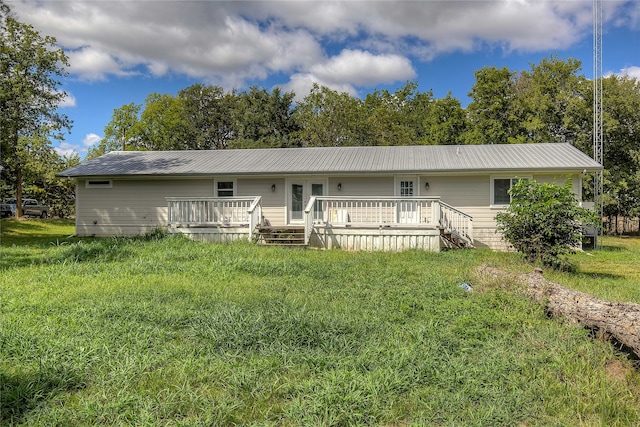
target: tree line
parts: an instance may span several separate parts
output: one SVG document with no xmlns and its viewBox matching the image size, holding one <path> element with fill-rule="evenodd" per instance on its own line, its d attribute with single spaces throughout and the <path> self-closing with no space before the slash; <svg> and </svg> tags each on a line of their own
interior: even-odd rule
<svg viewBox="0 0 640 427">
<path fill-rule="evenodd" d="M 0 193 L 1 201 L 12 196 L 18 200 L 16 215 L 21 216 L 21 202 L 23 197 L 36 198 L 50 205 L 52 215 L 65 217 L 71 214 L 74 208 L 74 187 L 72 182 L 58 179 L 55 174 L 68 167 L 78 164 L 78 156 L 65 157 L 58 154 L 51 145 L 51 139 L 63 139 L 65 130 L 70 130 L 72 124 L 68 117 L 58 111 L 58 107 L 67 95 L 59 89 L 61 85 L 60 79 L 65 76 L 68 60 L 63 50 L 57 47 L 55 38 L 41 35 L 31 26 L 17 20 L 6 3 L 0 0 Z"/>
<path fill-rule="evenodd" d="M 316 84 L 301 101 L 295 102 L 295 93 L 254 87 L 244 91 L 225 91 L 219 86 L 196 84 L 183 89 L 175 96 L 153 93 L 141 104 L 131 103 L 115 109 L 112 118 L 104 130 L 104 137 L 99 145 L 89 151 L 89 159 L 113 150 L 182 150 L 335 146 L 477 144 L 540 143 L 567 142 L 593 157 L 593 82 L 581 74 L 581 61 L 572 58 L 564 60 L 552 55 L 522 71 L 512 71 L 507 68 L 485 67 L 475 72 L 475 83 L 468 95 L 470 100 L 466 108 L 450 93 L 442 98 L 435 98 L 432 91 L 419 92 L 417 82 L 409 82 L 394 91 L 376 90 L 360 99 Z M 603 78 L 604 98 L 604 208 L 606 216 L 637 216 L 640 212 L 640 83 L 637 79 L 613 75 Z M 585 199 L 592 197 L 592 184 L 585 181 Z"/>
</svg>

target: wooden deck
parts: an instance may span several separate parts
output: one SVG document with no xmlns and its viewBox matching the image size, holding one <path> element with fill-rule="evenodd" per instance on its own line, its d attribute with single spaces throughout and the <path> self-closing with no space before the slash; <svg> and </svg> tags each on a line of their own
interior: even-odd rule
<svg viewBox="0 0 640 427">
<path fill-rule="evenodd" d="M 386 198 L 382 199 L 343 197 L 311 197 L 304 212 L 304 225 L 270 225 L 268 220 L 262 217 L 261 197 L 242 198 L 202 198 L 198 199 L 176 198 L 167 199 L 169 207 L 169 232 L 182 233 L 195 240 L 214 242 L 227 242 L 240 239 L 247 239 L 263 245 L 276 245 L 292 247 L 309 247 L 329 249 L 398 251 L 408 249 L 418 249 L 437 252 L 442 248 L 461 247 L 473 247 L 473 222 L 469 215 L 441 202 L 439 198 Z"/>
</svg>

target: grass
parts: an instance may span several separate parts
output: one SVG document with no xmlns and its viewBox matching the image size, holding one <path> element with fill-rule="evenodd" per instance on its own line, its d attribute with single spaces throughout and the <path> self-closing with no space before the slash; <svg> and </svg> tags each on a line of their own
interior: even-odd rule
<svg viewBox="0 0 640 427">
<path fill-rule="evenodd" d="M 73 231 L 72 224 L 32 221 L 3 221 L 0 269 L 0 421 L 1 425 L 262 425 L 266 426 L 329 425 L 544 425 L 624 426 L 640 424 L 640 377 L 623 355 L 616 355 L 609 344 L 591 340 L 583 328 L 548 319 L 541 307 L 501 289 L 467 293 L 458 285 L 469 280 L 471 270 L 484 261 L 515 271 L 528 269 L 516 255 L 477 251 L 378 253 L 291 250 L 257 247 L 244 242 L 228 245 L 202 244 L 179 238 L 100 239 L 65 239 Z M 611 286 L 634 288 L 634 262 L 623 269 L 617 264 L 639 258 L 637 247 L 629 240 L 610 239 L 604 252 L 576 255 L 581 263 L 579 274 L 553 277 L 595 287 L 599 277 L 607 277 Z M 618 294 L 634 296 L 632 289 Z M 35 229 L 39 238 L 27 237 Z"/>
<path fill-rule="evenodd" d="M 567 275 L 560 275 L 559 279 L 568 286 L 574 289 L 589 293 L 599 298 L 615 301 L 628 301 L 640 303 L 640 259 L 640 236 L 631 236 L 627 237 L 604 237 L 601 250 L 584 252 L 572 256 L 572 260 L 579 266 L 577 274 Z"/>
</svg>

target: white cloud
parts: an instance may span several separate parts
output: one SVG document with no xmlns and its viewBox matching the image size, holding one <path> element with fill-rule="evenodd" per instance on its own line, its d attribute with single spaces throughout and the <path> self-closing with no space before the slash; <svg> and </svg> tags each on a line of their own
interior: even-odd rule
<svg viewBox="0 0 640 427">
<path fill-rule="evenodd" d="M 86 134 L 81 143 L 82 144 L 77 144 L 71 143 L 67 141 L 63 141 L 54 146 L 54 150 L 61 156 L 65 156 L 67 157 L 75 155 L 83 156 L 87 154 L 88 149 L 94 146 L 99 143 L 102 137 L 94 133 Z"/>
<path fill-rule="evenodd" d="M 78 146 L 63 141 L 58 144 L 58 146 L 54 147 L 54 149 L 58 154 L 59 156 L 70 157 L 74 155 L 78 154 Z"/>
<path fill-rule="evenodd" d="M 58 106 L 64 108 L 67 107 L 75 107 L 76 105 L 76 99 L 72 93 L 66 92 L 66 95 L 62 102 Z"/>
<path fill-rule="evenodd" d="M 120 76 L 132 75 L 132 73 L 128 71 L 113 57 L 107 53 L 91 47 L 85 47 L 75 50 L 66 52 L 69 59 L 71 73 L 79 75 L 83 80 L 94 81 L 101 81 L 106 80 L 109 74 Z"/>
<path fill-rule="evenodd" d="M 637 79 L 640 81 L 640 66 L 632 66 L 621 69 L 617 74 L 626 76 Z"/>
<path fill-rule="evenodd" d="M 54 35 L 68 51 L 73 76 L 90 81 L 106 80 L 111 76 L 127 76 L 143 72 L 155 76 L 181 74 L 216 84 L 220 82 L 241 86 L 247 81 L 265 79 L 274 74 L 299 74 L 297 81 L 308 80 L 306 73 L 335 85 L 375 85 L 410 75 L 413 68 L 409 58 L 429 61 L 443 54 L 458 51 L 471 52 L 488 46 L 508 51 L 532 52 L 568 48 L 592 31 L 591 1 L 535 0 L 451 1 L 350 1 L 344 2 L 288 1 L 189 2 L 177 1 L 148 2 L 144 1 L 82 1 L 44 2 L 37 0 L 17 0 L 11 4 L 18 16 L 45 33 Z M 639 27 L 640 7 L 636 1 L 607 2 L 607 17 L 614 22 L 623 11 L 627 16 L 624 25 Z M 342 52 L 337 54 L 333 51 L 337 45 Z"/>
<path fill-rule="evenodd" d="M 340 93 L 346 92 L 352 96 L 357 96 L 357 90 L 350 84 L 338 84 L 326 81 L 323 81 L 313 74 L 305 73 L 298 73 L 291 76 L 290 81 L 284 85 L 280 85 L 283 91 L 288 92 L 294 91 L 295 95 L 295 101 L 301 101 L 309 94 L 311 89 L 315 83 L 321 86 L 325 86 Z"/>
<path fill-rule="evenodd" d="M 85 147 L 91 147 L 99 143 L 102 139 L 102 137 L 94 133 L 90 133 L 86 135 L 85 136 L 81 144 Z"/>
<path fill-rule="evenodd" d="M 358 50 L 351 50 L 345 49 L 337 56 L 323 63 L 312 66 L 309 71 L 320 80 L 335 84 L 346 83 L 358 86 L 372 86 L 382 83 L 390 83 L 414 78 L 416 73 L 408 58 L 397 55 L 375 55 L 369 52 Z"/>
<path fill-rule="evenodd" d="M 609 71 L 604 73 L 603 77 L 607 78 L 614 75 L 622 77 L 627 77 L 637 79 L 640 81 L 640 66 L 631 66 L 620 69 L 618 72 Z"/>
<path fill-rule="evenodd" d="M 613 19 L 614 25 L 620 27 L 628 27 L 634 30 L 640 30 L 640 2 L 636 1 L 622 1 L 621 11 L 622 12 L 616 14 L 615 10 L 611 10 L 611 2 L 605 2 L 603 13 Z"/>
<path fill-rule="evenodd" d="M 289 72 L 309 65 L 324 56 L 320 44 L 306 29 L 290 29 L 245 18 L 238 10 L 238 5 L 214 2 L 40 2 L 25 0 L 17 4 L 16 12 L 45 33 L 54 35 L 68 52 L 71 73 L 89 81 L 106 80 L 109 75 L 126 76 L 145 70 L 155 77 L 171 73 L 181 73 L 190 77 L 221 81 L 241 81 L 247 79 L 263 79 L 273 72 Z"/>
</svg>

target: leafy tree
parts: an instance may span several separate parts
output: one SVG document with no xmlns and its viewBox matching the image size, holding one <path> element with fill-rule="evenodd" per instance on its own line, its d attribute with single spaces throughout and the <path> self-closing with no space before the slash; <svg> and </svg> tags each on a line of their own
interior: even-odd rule
<svg viewBox="0 0 640 427">
<path fill-rule="evenodd" d="M 513 113 L 519 126 L 512 136 L 513 142 L 531 142 L 540 143 L 567 142 L 572 143 L 576 141 L 576 135 L 578 131 L 572 118 L 576 110 L 580 110 L 584 103 L 581 90 L 585 77 L 579 74 L 581 67 L 581 62 L 573 57 L 564 61 L 555 56 L 541 60 L 539 64 L 532 64 L 530 71 L 523 71 L 515 77 L 514 90 L 514 101 L 512 105 Z"/>
<path fill-rule="evenodd" d="M 180 91 L 177 97 L 181 104 L 185 129 L 185 135 L 181 140 L 182 149 L 225 149 L 233 139 L 237 137 L 237 127 L 235 122 L 237 97 L 234 92 L 227 93 L 219 86 L 196 84 Z M 173 126 L 178 125 L 172 118 Z"/>
<path fill-rule="evenodd" d="M 21 139 L 21 143 L 25 145 L 23 152 L 29 153 L 25 161 L 24 192 L 27 197 L 38 199 L 42 203 L 47 204 L 50 208 L 50 215 L 62 218 L 72 215 L 75 210 L 75 185 L 72 181 L 56 177 L 56 173 L 79 164 L 79 156 L 76 154 L 68 156 L 61 156 L 51 147 L 44 135 L 39 138 Z"/>
<path fill-rule="evenodd" d="M 605 181 L 604 194 L 604 213 L 611 218 L 619 216 L 631 217 L 640 215 L 640 83 L 637 79 L 612 75 L 603 80 L 603 108 L 604 112 L 603 125 Z"/>
<path fill-rule="evenodd" d="M 20 162 L 23 166 L 23 196 L 29 198 L 35 198 L 50 207 L 51 216 L 68 217 L 74 213 L 75 186 L 72 181 L 56 177 L 56 173 L 79 164 L 79 156 L 75 154 L 68 156 L 61 156 L 54 150 L 49 141 L 46 132 L 34 135 L 21 137 L 19 141 L 19 151 Z M 15 182 L 10 180 L 15 179 L 15 173 L 11 170 L 3 171 L 3 184 L 0 188 L 0 199 L 6 199 L 14 196 Z"/>
<path fill-rule="evenodd" d="M 417 82 L 408 82 L 404 87 L 398 88 L 393 94 L 386 90 L 375 90 L 372 94 L 368 94 L 365 98 L 363 106 L 367 116 L 366 125 L 370 133 L 368 145 L 415 145 L 425 134 L 423 121 L 426 113 L 429 109 L 432 97 L 432 93 L 422 94 L 417 91 Z"/>
<path fill-rule="evenodd" d="M 444 145 L 461 144 L 465 143 L 464 138 L 467 126 L 467 121 L 465 116 L 465 112 L 462 108 L 460 102 L 449 93 L 445 98 L 432 100 L 429 109 L 425 111 L 422 118 L 423 122 L 424 134 L 422 138 L 425 144 L 438 145 Z"/>
<path fill-rule="evenodd" d="M 189 125 L 185 105 L 182 99 L 166 94 L 153 93 L 146 98 L 145 107 L 140 116 L 140 120 L 134 128 L 138 150 L 181 150 L 189 148 L 189 144 L 194 136 Z"/>
<path fill-rule="evenodd" d="M 493 67 L 485 67 L 475 72 L 476 82 L 468 96 L 472 99 L 467 108 L 468 116 L 468 130 L 465 136 L 467 144 L 500 144 L 509 143 L 514 134 L 514 121 L 512 114 L 514 91 L 514 82 L 513 78 L 515 74 L 506 67 L 500 69 Z"/>
<path fill-rule="evenodd" d="M 289 137 L 297 129 L 297 125 L 293 117 L 293 110 L 292 105 L 295 94 L 291 92 L 282 94 L 279 88 L 275 88 L 270 94 L 264 89 L 260 89 L 254 86 L 247 92 L 239 93 L 236 111 L 236 115 L 238 134 L 232 145 L 239 148 L 253 148 L 258 147 L 271 148 L 288 147 L 297 144 Z"/>
<path fill-rule="evenodd" d="M 367 140 L 367 133 L 363 125 L 361 101 L 352 97 L 347 92 L 339 93 L 327 87 L 314 84 L 309 94 L 298 105 L 294 113 L 294 118 L 300 129 L 294 133 L 293 137 L 305 146 L 343 146 L 364 145 L 363 142 Z"/>
<path fill-rule="evenodd" d="M 104 127 L 104 136 L 101 145 L 104 145 L 104 153 L 111 151 L 118 150 L 126 151 L 129 148 L 133 149 L 137 148 L 140 143 L 140 134 L 139 117 L 141 106 L 140 104 L 130 103 L 114 110 L 111 121 Z"/>
<path fill-rule="evenodd" d="M 68 94 L 58 89 L 61 84 L 59 79 L 66 75 L 64 67 L 69 65 L 64 51 L 56 47 L 56 39 L 49 36 L 42 36 L 31 26 L 20 22 L 12 16 L 10 9 L 6 4 L 0 2 L 0 147 L 2 154 L 2 170 L 4 175 L 8 170 L 13 174 L 18 205 L 16 211 L 17 217 L 22 215 L 23 180 L 25 168 L 25 154 L 20 140 L 43 136 L 61 138 L 63 130 L 71 128 L 71 122 L 66 116 L 58 112 L 57 108 Z"/>
<path fill-rule="evenodd" d="M 579 206 L 569 180 L 562 187 L 555 184 L 542 184 L 535 181 L 520 179 L 510 189 L 511 203 L 504 211 L 497 214 L 496 218 L 498 229 L 506 240 L 519 252 L 524 254 L 528 262 L 540 262 L 545 265 L 558 269 L 569 269 L 571 265 L 564 255 L 574 252 L 575 248 L 580 246 L 582 234 L 583 224 L 597 225 L 597 218 L 593 212 Z"/>
</svg>

